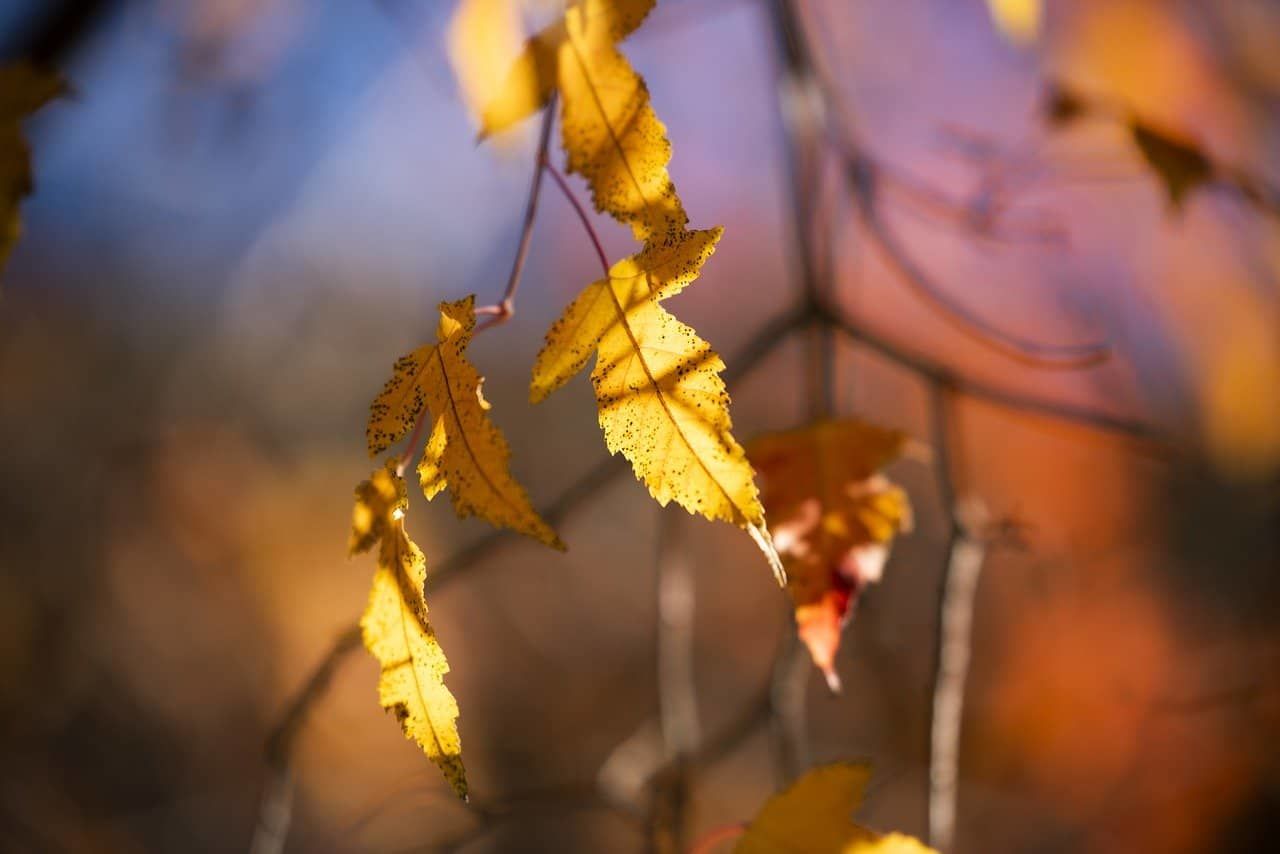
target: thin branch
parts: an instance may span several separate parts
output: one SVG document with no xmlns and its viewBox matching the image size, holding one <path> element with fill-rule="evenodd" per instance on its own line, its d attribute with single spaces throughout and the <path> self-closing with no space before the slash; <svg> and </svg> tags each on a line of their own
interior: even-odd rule
<svg viewBox="0 0 1280 854">
<path fill-rule="evenodd" d="M 652 797 L 649 817 L 651 848 L 662 853 L 684 851 L 687 804 L 691 783 L 686 760 L 701 740 L 694 664 L 696 596 L 693 568 L 687 552 L 675 542 L 680 517 L 660 510 L 656 563 L 656 651 L 659 716 L 665 759 L 673 764 L 675 773 Z"/>
<path fill-rule="evenodd" d="M 940 499 L 948 515 L 948 530 L 946 557 L 941 576 L 938 601 L 938 629 L 933 671 L 928 752 L 929 764 L 928 830 L 930 844 L 942 852 L 948 851 L 953 843 L 958 789 L 961 731 L 965 690 L 971 651 L 971 634 L 976 593 L 985 553 L 984 542 L 970 534 L 968 523 L 960 518 L 951 447 L 948 390 L 936 384 L 931 387 L 930 408 L 936 454 L 935 463 Z M 981 527 L 981 520 L 971 520 L 975 527 Z"/>
<path fill-rule="evenodd" d="M 1045 344 L 999 328 L 944 292 L 912 257 L 883 216 L 879 202 L 880 171 L 877 164 L 863 152 L 849 145 L 844 151 L 846 181 L 865 231 L 906 284 L 945 317 L 955 322 L 956 327 L 976 340 L 1014 360 L 1037 367 L 1074 369 L 1094 366 L 1111 357 L 1111 347 L 1108 342 L 1068 345 Z"/>
<path fill-rule="evenodd" d="M 812 666 L 811 656 L 799 636 L 793 621 L 789 621 L 779 649 L 775 656 L 770 679 L 769 717 L 777 788 L 782 788 L 801 775 L 810 766 L 807 719 L 807 689 Z"/>
<path fill-rule="evenodd" d="M 942 386 L 952 391 L 1008 409 L 1070 423 L 1148 443 L 1148 450 L 1158 457 L 1173 456 L 1175 448 L 1171 438 L 1154 426 L 1143 421 L 1109 414 L 1098 410 L 1020 394 L 964 375 L 875 333 L 833 306 L 823 306 L 818 309 L 821 316 L 853 341 L 860 343 L 925 380 Z"/>
<path fill-rule="evenodd" d="M 879 189 L 886 169 L 857 137 L 855 124 L 844 109 L 819 57 L 812 52 L 800 17 L 791 10 L 787 37 L 792 50 L 792 63 L 805 71 L 822 106 L 821 113 L 829 140 L 843 160 L 846 183 L 867 236 L 878 246 L 905 282 L 932 307 L 975 340 L 1018 361 L 1044 368 L 1080 368 L 1097 364 L 1110 356 L 1110 344 L 1062 345 L 1043 344 L 1001 329 L 949 295 L 933 281 L 914 260 L 882 216 Z M 775 8 L 791 8 L 787 0 L 775 0 Z"/>
<path fill-rule="evenodd" d="M 291 702 L 267 741 L 266 754 L 269 777 L 259 809 L 259 816 L 250 848 L 251 854 L 281 854 L 292 816 L 293 781 L 290 765 L 295 741 L 306 722 L 312 708 L 324 695 L 338 666 L 360 645 L 361 633 L 358 625 L 346 629 L 340 634 L 329 651 L 319 663 Z"/>
<path fill-rule="evenodd" d="M 610 265 L 600 239 L 585 209 L 568 184 L 566 179 L 556 167 L 548 161 L 544 161 L 545 168 L 552 176 L 564 196 L 570 203 L 589 237 L 602 265 L 605 277 L 609 276 Z"/>
<path fill-rule="evenodd" d="M 554 114 L 557 98 L 554 92 L 544 109 L 534 163 L 533 173 L 516 253 L 502 299 L 495 306 L 477 309 L 477 314 L 490 314 L 490 318 L 476 328 L 477 333 L 505 322 L 514 314 L 514 304 L 531 244 L 532 234 L 538 208 L 544 167 L 548 160 L 549 145 L 554 121 Z"/>
</svg>

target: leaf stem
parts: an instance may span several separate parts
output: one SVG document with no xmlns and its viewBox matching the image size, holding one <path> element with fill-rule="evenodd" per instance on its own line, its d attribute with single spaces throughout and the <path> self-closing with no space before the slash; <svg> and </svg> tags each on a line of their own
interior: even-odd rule
<svg viewBox="0 0 1280 854">
<path fill-rule="evenodd" d="M 570 203 L 591 240 L 602 266 L 606 278 L 608 278 L 610 268 L 604 248 L 587 212 L 575 195 L 561 172 L 548 160 L 543 162 L 546 171 L 552 176 L 562 193 Z"/>
</svg>

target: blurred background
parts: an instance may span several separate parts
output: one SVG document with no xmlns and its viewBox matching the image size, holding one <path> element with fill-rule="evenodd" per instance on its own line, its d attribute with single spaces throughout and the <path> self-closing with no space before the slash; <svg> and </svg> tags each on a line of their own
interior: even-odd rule
<svg viewBox="0 0 1280 854">
<path fill-rule="evenodd" d="M 537 123 L 482 146 L 445 54 L 452 1 L 9 0 L 0 6 L 0 50 L 58 65 L 75 90 L 27 123 L 37 182 L 0 296 L 0 845 L 6 851 L 234 851 L 248 848 L 268 777 L 263 744 L 294 693 L 364 606 L 373 562 L 345 557 L 353 485 L 368 475 L 363 419 L 393 360 L 434 335 L 436 302 L 475 293 L 482 304 L 499 299 L 519 233 Z M 1019 535 L 989 547 L 976 602 L 972 670 L 964 709 L 955 851 L 1265 852 L 1280 831 L 1280 499 L 1280 236 L 1275 215 L 1219 191 L 1195 192 L 1177 212 L 1121 130 L 1103 123 L 1052 131 L 1040 108 L 1048 78 L 1125 105 L 1265 182 L 1280 179 L 1280 3 L 1257 0 L 1051 0 L 1030 38 L 1002 36 L 982 0 L 802 0 L 796 6 L 867 146 L 882 160 L 956 200 L 976 199 L 994 173 L 1025 176 L 1006 197 L 1010 217 L 1047 218 L 1059 240 L 997 239 L 888 198 L 884 214 L 949 295 L 1002 327 L 1045 342 L 1111 341 L 1114 357 L 1088 370 L 1035 370 L 968 338 L 910 290 L 845 215 L 834 250 L 840 302 L 861 325 L 968 378 L 1154 425 L 1176 449 L 957 397 L 952 418 L 958 489 Z M 678 553 L 693 577 L 693 669 L 701 731 L 714 738 L 760 701 L 789 628 L 788 605 L 742 532 L 657 507 L 623 467 L 560 526 L 567 555 L 510 536 L 439 588 L 428 605 L 450 662 L 475 807 L 465 807 L 376 702 L 377 665 L 360 650 L 343 662 L 296 742 L 290 851 L 634 851 L 654 846 L 645 812 L 602 808 L 600 797 L 643 806 L 664 756 L 658 721 L 655 569 L 659 553 Z M 672 174 L 695 226 L 727 229 L 699 284 L 669 304 L 732 364 L 755 331 L 799 301 L 796 235 L 777 94 L 778 46 L 767 0 L 665 0 L 625 46 L 674 142 Z M 838 663 L 846 691 L 836 698 L 806 662 L 796 676 L 810 762 L 868 757 L 877 775 L 859 818 L 875 827 L 925 835 L 931 678 L 947 529 L 930 464 L 909 458 L 889 471 L 910 493 L 918 516 L 848 630 Z M 521 480 L 541 507 L 606 456 L 585 377 L 535 409 L 525 402 L 529 368 L 548 325 L 598 268 L 564 199 L 545 193 L 515 318 L 471 347 Z M 749 818 L 785 780 L 764 719 L 691 771 L 683 838 Z M 840 345 L 836 407 L 931 442 L 924 385 L 871 351 Z M 732 388 L 738 438 L 804 423 L 804 346 L 787 341 Z M 414 498 L 410 528 L 434 564 L 486 536 L 487 528 Z M 599 220 L 611 256 L 632 251 L 626 230 Z"/>
</svg>

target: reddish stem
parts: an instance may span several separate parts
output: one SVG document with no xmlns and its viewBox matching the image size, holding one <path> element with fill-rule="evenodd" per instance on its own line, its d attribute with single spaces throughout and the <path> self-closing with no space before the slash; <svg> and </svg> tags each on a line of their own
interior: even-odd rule
<svg viewBox="0 0 1280 854">
<path fill-rule="evenodd" d="M 397 464 L 397 475 L 402 476 L 405 468 L 416 452 L 418 441 L 421 435 L 428 413 L 428 408 L 424 405 L 418 416 L 405 448 Z"/>
<path fill-rule="evenodd" d="M 606 279 L 609 275 L 610 264 L 599 237 L 591 222 L 588 214 L 569 186 L 565 178 L 555 166 L 549 161 L 544 161 L 544 168 L 552 176 L 562 193 L 571 204 L 591 240 L 602 266 Z"/>
<path fill-rule="evenodd" d="M 714 828 L 706 833 L 696 841 L 690 849 L 688 854 L 709 854 L 719 845 L 725 842 L 733 840 L 744 834 L 747 828 L 745 824 L 738 823 Z"/>
</svg>

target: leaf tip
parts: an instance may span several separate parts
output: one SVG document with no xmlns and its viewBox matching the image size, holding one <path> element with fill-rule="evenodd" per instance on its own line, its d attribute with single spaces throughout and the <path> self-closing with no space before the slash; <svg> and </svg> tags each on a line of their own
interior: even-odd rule
<svg viewBox="0 0 1280 854">
<path fill-rule="evenodd" d="M 838 696 L 842 694 L 842 682 L 837 672 L 831 667 L 823 668 L 823 673 L 829 692 L 834 696 Z"/>
<path fill-rule="evenodd" d="M 746 529 L 754 541 L 764 554 L 772 570 L 779 587 L 785 589 L 787 585 L 787 574 L 767 529 L 763 523 L 748 523 Z"/>
</svg>

